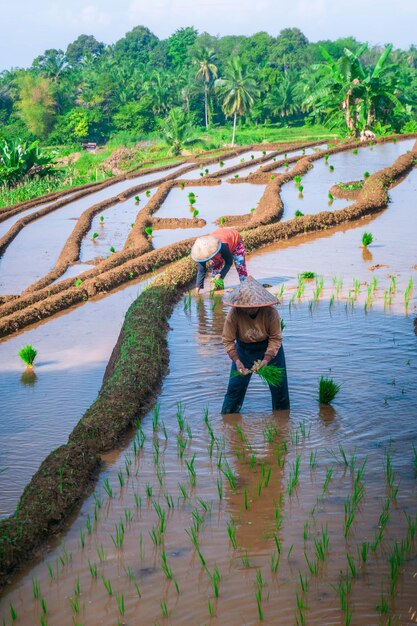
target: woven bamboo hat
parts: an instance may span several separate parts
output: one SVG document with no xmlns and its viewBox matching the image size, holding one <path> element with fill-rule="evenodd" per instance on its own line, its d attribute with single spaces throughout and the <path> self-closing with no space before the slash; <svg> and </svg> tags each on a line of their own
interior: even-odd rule
<svg viewBox="0 0 417 626">
<path fill-rule="evenodd" d="M 194 261 L 199 262 L 205 262 L 209 260 L 216 255 L 219 251 L 221 247 L 221 242 L 215 237 L 211 235 L 206 235 L 197 238 L 193 245 L 191 249 L 191 256 Z"/>
<path fill-rule="evenodd" d="M 224 299 L 225 304 L 236 307 L 243 308 L 254 308 L 270 306 L 279 304 L 279 300 L 268 291 L 252 277 L 250 276 L 237 287 L 227 296 Z"/>
</svg>

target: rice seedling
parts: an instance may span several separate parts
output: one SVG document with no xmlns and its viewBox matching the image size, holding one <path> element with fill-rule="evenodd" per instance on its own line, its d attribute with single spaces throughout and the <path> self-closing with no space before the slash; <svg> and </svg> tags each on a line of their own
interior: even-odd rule
<svg viewBox="0 0 417 626">
<path fill-rule="evenodd" d="M 177 410 L 176 414 L 178 426 L 179 426 L 180 432 L 183 432 L 185 424 L 184 411 L 184 409 L 181 401 L 180 400 L 177 404 Z"/>
<path fill-rule="evenodd" d="M 275 441 L 279 434 L 278 428 L 274 422 L 268 422 L 264 427 L 263 431 L 263 435 L 265 442 L 269 443 L 273 443 Z"/>
<path fill-rule="evenodd" d="M 236 535 L 237 527 L 236 529 L 236 524 L 234 519 L 231 515 L 230 520 L 227 524 L 227 531 L 229 538 L 230 543 L 233 549 L 237 549 Z"/>
<path fill-rule="evenodd" d="M 298 277 L 299 279 L 308 280 L 316 278 L 316 273 L 311 271 L 308 271 L 298 274 Z"/>
<path fill-rule="evenodd" d="M 194 220 L 195 219 L 196 219 L 199 213 L 198 209 L 194 209 L 192 215 Z"/>
<path fill-rule="evenodd" d="M 166 618 L 170 615 L 169 614 L 167 603 L 165 599 L 160 602 L 160 604 L 162 615 L 165 619 Z"/>
<path fill-rule="evenodd" d="M 113 591 L 110 579 L 106 579 L 106 578 L 103 574 L 102 577 L 102 581 L 105 588 L 109 596 L 111 596 L 113 595 Z"/>
<path fill-rule="evenodd" d="M 334 382 L 333 378 L 328 378 L 321 376 L 319 383 L 319 397 L 318 399 L 321 404 L 330 404 L 340 390 L 341 385 Z"/>
<path fill-rule="evenodd" d="M 217 488 L 219 499 L 220 500 L 222 500 L 223 496 L 223 484 L 220 478 L 217 478 Z"/>
<path fill-rule="evenodd" d="M 165 550 L 162 550 L 161 557 L 161 568 L 167 580 L 172 580 L 173 578 L 173 573 L 172 569 L 168 563 L 166 554 Z"/>
<path fill-rule="evenodd" d="M 92 578 L 93 579 L 97 579 L 98 573 L 98 571 L 96 563 L 91 563 L 89 559 L 88 558 L 88 562 L 90 574 Z"/>
<path fill-rule="evenodd" d="M 111 246 L 110 249 L 110 253 L 112 254 L 116 252 L 116 251 L 114 247 L 115 246 Z"/>
<path fill-rule="evenodd" d="M 264 617 L 262 607 L 262 593 L 264 582 L 263 584 L 262 574 L 260 570 L 258 570 L 256 576 L 256 581 L 257 587 L 255 595 L 257 604 L 258 614 L 259 621 L 263 621 Z"/>
<path fill-rule="evenodd" d="M 364 174 L 364 179 L 365 179 L 370 177 L 370 173 L 367 171 L 365 171 Z"/>
<path fill-rule="evenodd" d="M 98 238 L 99 234 L 97 232 L 93 232 L 92 237 L 91 235 L 91 240 L 94 241 Z"/>
<path fill-rule="evenodd" d="M 79 614 L 79 609 L 80 611 L 79 605 L 79 601 L 78 597 L 74 597 L 76 598 L 70 598 L 69 600 L 71 607 L 72 611 L 77 614 Z"/>
<path fill-rule="evenodd" d="M 294 214 L 296 218 L 299 218 L 304 216 L 304 215 L 300 210 L 296 210 Z"/>
<path fill-rule="evenodd" d="M 140 202 L 140 198 L 137 194 L 135 197 L 135 202 L 138 203 Z"/>
<path fill-rule="evenodd" d="M 331 466 L 327 469 L 325 479 L 322 492 L 322 496 L 324 496 L 328 489 L 328 487 L 332 478 L 333 472 L 333 466 Z"/>
<path fill-rule="evenodd" d="M 146 190 L 145 193 L 145 194 L 148 198 L 151 194 L 151 191 L 150 190 Z"/>
<path fill-rule="evenodd" d="M 100 225 L 104 225 L 104 216 L 100 216 L 99 220 L 100 224 Z"/>
<path fill-rule="evenodd" d="M 282 283 L 277 293 L 276 292 L 276 297 L 279 299 L 283 297 L 285 289 L 285 285 L 286 284 Z"/>
<path fill-rule="evenodd" d="M 144 230 L 145 234 L 149 237 L 147 238 L 152 238 L 153 230 L 154 229 L 150 226 L 146 226 Z"/>
<path fill-rule="evenodd" d="M 362 247 L 367 248 L 373 241 L 373 237 L 372 233 L 366 232 L 364 232 L 362 236 Z"/>
<path fill-rule="evenodd" d="M 196 485 L 196 480 L 197 476 L 196 471 L 194 466 L 196 455 L 194 454 L 190 461 L 186 460 L 185 459 L 185 464 L 187 468 L 189 477 L 189 480 L 191 488 L 194 488 Z"/>
<path fill-rule="evenodd" d="M 32 345 L 28 344 L 20 349 L 18 353 L 19 357 L 23 361 L 27 368 L 34 368 L 34 361 L 37 355 L 37 351 Z"/>
<path fill-rule="evenodd" d="M 163 539 L 161 534 L 159 528 L 154 527 L 153 526 L 149 532 L 152 542 L 156 548 L 161 545 L 162 545 Z"/>
<path fill-rule="evenodd" d="M 348 553 L 346 553 L 348 564 L 352 577 L 355 578 L 357 574 L 356 565 L 353 557 Z"/>
<path fill-rule="evenodd" d="M 327 555 L 329 544 L 329 538 L 327 524 L 324 530 L 322 526 L 321 537 L 318 539 L 314 539 L 314 548 L 317 560 L 318 561 L 325 561 Z"/>
<path fill-rule="evenodd" d="M 364 541 L 360 546 L 358 544 L 357 548 L 358 558 L 365 564 L 367 561 L 369 551 L 370 547 L 370 543 L 368 541 Z"/>
<path fill-rule="evenodd" d="M 121 520 L 119 524 L 115 524 L 115 536 L 111 535 L 111 540 L 112 538 L 113 543 L 117 549 L 121 549 L 123 546 L 125 532 L 125 528 L 123 523 Z"/>
<path fill-rule="evenodd" d="M 298 187 L 300 184 L 302 179 L 300 175 L 296 175 L 294 178 L 295 185 Z"/>
<path fill-rule="evenodd" d="M 180 188 L 183 189 L 184 189 L 185 185 L 186 184 L 182 181 L 180 181 Z"/>
<path fill-rule="evenodd" d="M 304 551 L 304 556 L 309 570 L 311 575 L 317 575 L 318 573 L 319 568 L 318 564 L 318 560 L 310 561 L 305 550 Z"/>
<path fill-rule="evenodd" d="M 350 528 L 352 525 L 355 518 L 356 508 L 353 503 L 351 498 L 346 498 L 344 505 L 344 534 L 345 540 L 349 533 Z"/>
<path fill-rule="evenodd" d="M 229 462 L 225 461 L 224 465 L 220 468 L 222 473 L 227 479 L 232 490 L 235 490 L 237 486 L 237 480 L 235 475 L 230 467 Z"/>
<path fill-rule="evenodd" d="M 32 580 L 31 578 L 32 584 L 32 594 L 34 599 L 37 600 L 41 597 L 40 596 L 41 591 L 39 582 L 36 576 L 32 576 Z"/>
<path fill-rule="evenodd" d="M 220 220 L 219 221 L 221 226 L 223 226 L 226 222 L 226 221 L 225 217 L 220 217 Z"/>
<path fill-rule="evenodd" d="M 325 163 L 327 164 L 330 156 L 327 152 L 324 156 Z"/>
<path fill-rule="evenodd" d="M 289 166 L 289 165 L 288 161 L 284 161 L 284 168 L 285 166 L 288 170 Z"/>
<path fill-rule="evenodd" d="M 296 458 L 292 468 L 289 473 L 289 476 L 287 482 L 287 491 L 289 496 L 291 496 L 298 483 L 299 479 L 300 466 L 301 460 L 301 453 L 295 457 Z"/>
<path fill-rule="evenodd" d="M 310 469 L 315 469 L 315 468 L 317 465 L 317 450 L 313 451 L 310 451 L 309 461 Z"/>
<path fill-rule="evenodd" d="M 120 469 L 117 474 L 120 486 L 121 487 L 123 487 L 125 483 L 123 472 L 121 469 Z"/>
</svg>

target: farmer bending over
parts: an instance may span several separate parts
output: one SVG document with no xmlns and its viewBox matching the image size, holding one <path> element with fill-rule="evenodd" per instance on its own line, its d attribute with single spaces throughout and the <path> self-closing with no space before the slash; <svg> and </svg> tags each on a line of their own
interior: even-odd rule
<svg viewBox="0 0 417 626">
<path fill-rule="evenodd" d="M 212 234 L 203 236 L 197 238 L 191 250 L 191 258 L 198 263 L 196 287 L 196 296 L 204 286 L 207 262 L 211 261 L 212 280 L 224 279 L 234 262 L 240 281 L 244 281 L 247 276 L 247 271 L 245 259 L 245 251 L 243 242 L 239 232 L 232 228 L 227 228 L 223 227 L 213 232 Z"/>
<path fill-rule="evenodd" d="M 280 302 L 251 276 L 239 286 L 228 296 L 223 301 L 232 307 L 225 320 L 222 337 L 226 351 L 232 362 L 229 382 L 221 413 L 226 414 L 240 412 L 251 376 L 254 370 L 265 365 L 273 365 L 281 369 L 282 376 L 280 382 L 276 385 L 269 384 L 272 401 L 272 410 L 278 410 L 289 409 L 290 405 L 289 398 L 284 351 L 282 345 L 282 334 L 280 317 L 275 307 Z"/>
</svg>

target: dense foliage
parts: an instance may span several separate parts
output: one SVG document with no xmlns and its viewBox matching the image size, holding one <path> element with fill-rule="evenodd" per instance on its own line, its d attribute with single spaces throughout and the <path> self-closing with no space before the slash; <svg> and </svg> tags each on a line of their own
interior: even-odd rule
<svg viewBox="0 0 417 626">
<path fill-rule="evenodd" d="M 417 49 L 413 47 L 406 51 L 363 46 L 351 38 L 310 43 L 298 28 L 284 29 L 276 38 L 262 31 L 249 37 L 237 36 L 214 37 L 206 33 L 199 34 L 193 27 L 182 28 L 163 41 L 144 26 L 137 26 L 113 45 L 105 45 L 90 35 L 80 35 L 65 51 L 50 49 L 35 59 L 29 69 L 14 69 L 0 74 L 0 138 L 27 141 L 39 139 L 50 144 L 77 144 L 84 140 L 103 142 L 113 137 L 134 141 L 154 133 L 173 141 L 175 153 L 188 136 L 187 125 L 206 127 L 244 121 L 250 124 L 277 124 L 325 123 L 343 134 L 355 134 L 367 125 L 380 133 L 392 130 L 417 130 L 416 92 L 417 88 Z"/>
</svg>

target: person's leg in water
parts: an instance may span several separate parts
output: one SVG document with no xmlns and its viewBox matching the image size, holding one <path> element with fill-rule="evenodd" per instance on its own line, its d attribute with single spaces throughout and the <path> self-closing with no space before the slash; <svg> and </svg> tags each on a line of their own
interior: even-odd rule
<svg viewBox="0 0 417 626">
<path fill-rule="evenodd" d="M 235 373 L 237 370 L 236 365 L 233 361 L 231 368 L 229 381 L 221 412 L 222 414 L 235 413 L 240 412 L 252 374 L 244 375 L 236 375 Z M 247 344 L 237 341 L 236 346 L 238 354 L 240 360 L 247 369 L 251 369 L 256 361 L 262 357 L 265 351 L 267 343 L 266 341 L 260 350 L 258 344 Z"/>
<path fill-rule="evenodd" d="M 248 274 L 245 257 L 245 250 L 244 245 L 242 239 L 234 251 L 233 255 L 234 264 L 239 277 L 240 282 L 243 282 L 247 278 Z"/>
<path fill-rule="evenodd" d="M 235 364 L 233 361 L 231 368 L 228 386 L 221 411 L 222 414 L 236 413 L 240 412 L 252 374 L 244 375 L 236 375 L 237 369 Z M 247 364 L 242 359 L 241 355 L 239 355 L 241 361 L 247 368 Z"/>
<path fill-rule="evenodd" d="M 284 410 L 290 408 L 289 394 L 284 350 L 282 346 L 281 346 L 276 356 L 270 361 L 269 365 L 273 365 L 281 369 L 283 376 L 281 382 L 276 386 L 269 385 L 271 393 L 272 407 L 273 410 Z"/>
</svg>

